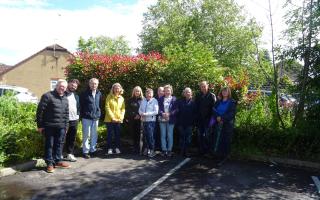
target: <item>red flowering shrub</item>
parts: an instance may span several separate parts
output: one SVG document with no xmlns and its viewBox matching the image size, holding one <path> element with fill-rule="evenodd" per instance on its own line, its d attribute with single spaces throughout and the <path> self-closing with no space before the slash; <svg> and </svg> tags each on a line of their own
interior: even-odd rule
<svg viewBox="0 0 320 200">
<path fill-rule="evenodd" d="M 245 98 L 247 94 L 249 82 L 249 78 L 248 74 L 244 71 L 241 71 L 237 74 L 235 74 L 229 75 L 225 77 L 221 77 L 220 80 L 214 80 L 216 81 L 212 84 L 210 84 L 210 88 L 218 95 L 219 91 L 220 93 L 221 88 L 226 87 L 226 86 L 230 88 L 232 92 L 232 97 L 236 100 L 241 102 L 246 99 Z"/>
<path fill-rule="evenodd" d="M 87 87 L 88 80 L 93 77 L 98 78 L 99 80 L 99 88 L 104 94 L 108 93 L 113 83 L 118 82 L 127 90 L 126 95 L 131 95 L 131 89 L 137 85 L 141 86 L 143 88 L 148 87 L 155 88 L 158 86 L 157 82 L 161 79 L 160 75 L 167 63 L 160 53 L 153 52 L 147 55 L 141 54 L 135 56 L 115 55 L 107 56 L 109 55 L 89 54 L 90 53 L 76 52 L 75 57 L 70 60 L 70 65 L 66 68 L 65 72 L 68 79 L 77 78 L 82 83 L 82 87 Z"/>
<path fill-rule="evenodd" d="M 184 75 L 187 73 L 193 73 L 192 71 L 181 68 L 182 71 L 178 71 L 173 67 L 179 60 L 170 59 L 170 62 L 160 54 L 155 52 L 146 55 L 140 54 L 135 56 L 115 55 L 108 56 L 108 55 L 91 54 L 82 52 L 76 52 L 75 57 L 70 60 L 70 64 L 66 69 L 66 76 L 70 79 L 75 78 L 79 79 L 82 84 L 82 89 L 87 86 L 88 80 L 93 77 L 98 78 L 99 80 L 99 89 L 105 94 L 109 93 L 109 91 L 113 83 L 118 82 L 121 84 L 126 91 L 125 96 L 130 96 L 132 88 L 138 85 L 144 89 L 148 87 L 155 89 L 161 85 L 166 84 L 173 84 L 177 97 L 184 87 L 188 86 L 196 91 L 198 90 L 197 86 L 199 82 L 198 78 L 190 79 L 190 75 Z M 209 76 L 213 79 L 207 81 L 213 84 L 209 85 L 214 91 L 217 95 L 223 86 L 228 86 L 231 88 L 234 99 L 242 101 L 247 91 L 247 87 L 249 83 L 249 79 L 248 74 L 244 71 L 240 71 L 235 74 L 218 79 L 217 77 Z M 216 76 L 220 76 L 218 72 Z M 169 73 L 171 77 L 167 77 Z M 197 67 L 195 71 L 199 70 Z M 180 77 L 182 73 L 184 76 Z M 202 74 L 198 74 L 197 77 L 201 75 Z"/>
</svg>

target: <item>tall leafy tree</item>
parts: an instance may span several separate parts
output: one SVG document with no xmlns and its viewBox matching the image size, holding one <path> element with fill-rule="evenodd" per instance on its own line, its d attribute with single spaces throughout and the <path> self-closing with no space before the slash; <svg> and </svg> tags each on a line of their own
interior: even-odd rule
<svg viewBox="0 0 320 200">
<path fill-rule="evenodd" d="M 319 57 L 320 53 L 319 42 L 320 16 L 320 9 L 319 0 L 303 0 L 301 5 L 293 5 L 291 1 L 287 0 L 286 6 L 291 6 L 291 8 L 286 16 L 287 20 L 288 28 L 285 33 L 290 45 L 288 46 L 287 55 L 294 59 L 300 59 L 303 63 L 303 67 L 299 79 L 299 83 L 297 87 L 300 94 L 299 102 L 295 117 L 294 123 L 295 125 L 302 120 L 305 112 L 305 106 L 309 98 L 315 95 L 319 96 L 319 83 L 320 75 L 319 64 L 320 66 Z"/>
<path fill-rule="evenodd" d="M 121 55 L 130 55 L 131 51 L 130 47 L 129 46 L 128 41 L 125 40 L 124 36 L 120 36 L 115 38 L 111 38 L 106 36 L 99 36 L 97 37 L 91 37 L 87 40 L 81 37 L 78 41 L 78 50 L 81 51 L 86 52 L 103 54 L 108 55 L 120 54 Z"/>
<path fill-rule="evenodd" d="M 194 90 L 198 89 L 198 85 L 200 81 L 206 80 L 213 84 L 215 78 L 220 77 L 223 73 L 223 68 L 217 66 L 217 60 L 213 58 L 213 53 L 208 46 L 200 42 L 196 42 L 192 36 L 187 40 L 185 45 L 171 44 L 164 48 L 164 56 L 168 59 L 169 63 L 164 71 L 162 76 L 163 78 L 164 84 L 169 83 L 174 87 L 177 92 L 174 93 L 179 96 L 185 87 L 190 87 Z"/>
<path fill-rule="evenodd" d="M 159 0 L 156 5 L 150 7 L 148 12 L 144 14 L 143 30 L 140 34 L 140 38 L 142 43 L 141 51 L 145 53 L 151 51 L 156 51 L 163 52 L 164 48 L 172 44 L 186 44 L 190 35 L 194 35 L 195 41 L 200 42 L 209 46 L 221 66 L 230 67 L 246 66 L 251 67 L 254 60 L 255 47 L 252 34 L 253 31 L 257 37 L 260 37 L 261 32 L 257 25 L 252 21 L 247 20 L 242 13 L 242 9 L 232 0 Z"/>
</svg>

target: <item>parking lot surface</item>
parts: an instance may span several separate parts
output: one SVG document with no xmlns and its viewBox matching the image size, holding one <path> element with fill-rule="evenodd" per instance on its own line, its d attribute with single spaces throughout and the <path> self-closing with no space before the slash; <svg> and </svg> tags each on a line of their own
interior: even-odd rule
<svg viewBox="0 0 320 200">
<path fill-rule="evenodd" d="M 248 161 L 229 160 L 221 166 L 217 166 L 217 162 L 213 159 L 201 157 L 191 157 L 190 161 L 177 155 L 170 159 L 164 158 L 159 155 L 152 159 L 128 153 L 124 153 L 120 155 L 106 156 L 101 152 L 97 157 L 87 160 L 80 158 L 76 163 L 72 163 L 72 169 L 58 169 L 52 174 L 48 174 L 41 168 L 1 178 L 0 183 L 0 199 L 12 200 L 17 199 L 89 199 L 93 200 L 100 199 L 148 199 L 251 199 L 319 199 L 320 197 L 311 176 L 320 176 L 316 172 L 279 166 L 273 164 Z M 146 192 L 151 185 L 155 185 L 151 190 Z"/>
</svg>

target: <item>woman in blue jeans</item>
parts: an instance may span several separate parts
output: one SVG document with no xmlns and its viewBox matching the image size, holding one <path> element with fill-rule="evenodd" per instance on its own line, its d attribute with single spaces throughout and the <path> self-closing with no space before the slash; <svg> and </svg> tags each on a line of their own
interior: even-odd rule
<svg viewBox="0 0 320 200">
<path fill-rule="evenodd" d="M 180 135 L 179 141 L 180 147 L 180 151 L 181 155 L 186 156 L 187 156 L 188 149 L 191 143 L 192 134 L 192 130 L 194 123 L 196 113 L 195 104 L 192 98 L 192 90 L 188 87 L 184 89 L 183 94 L 184 98 L 180 99 L 177 103 L 177 111 L 178 109 L 177 116 L 177 120 L 176 124 L 178 128 Z"/>
<path fill-rule="evenodd" d="M 156 117 L 159 111 L 158 102 L 154 97 L 153 99 L 153 90 L 149 88 L 146 91 L 145 97 L 141 103 L 139 109 L 139 115 L 141 116 L 141 120 L 143 125 L 143 132 L 146 143 L 144 146 L 146 147 L 145 151 L 145 155 L 148 155 L 149 157 L 153 157 L 156 155 L 154 150 L 155 146 L 154 139 L 154 130 L 156 121 Z"/>
<path fill-rule="evenodd" d="M 161 136 L 161 141 L 162 155 L 167 156 L 172 156 L 173 138 L 173 133 L 174 127 L 176 120 L 176 111 L 177 113 L 176 104 L 176 97 L 172 96 L 173 90 L 171 85 L 165 85 L 164 88 L 164 96 L 159 99 L 159 121 Z"/>
</svg>

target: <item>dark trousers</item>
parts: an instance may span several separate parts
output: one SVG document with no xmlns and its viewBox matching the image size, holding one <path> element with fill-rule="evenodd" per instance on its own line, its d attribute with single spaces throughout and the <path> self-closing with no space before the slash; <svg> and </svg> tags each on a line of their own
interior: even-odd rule
<svg viewBox="0 0 320 200">
<path fill-rule="evenodd" d="M 140 142 L 141 126 L 141 121 L 139 120 L 130 120 L 128 126 L 129 124 L 128 129 L 129 127 L 129 133 L 132 139 L 133 143 L 134 151 L 139 152 L 140 148 Z"/>
<path fill-rule="evenodd" d="M 154 150 L 155 146 L 154 140 L 154 136 L 155 122 L 153 121 L 149 122 L 143 122 L 144 133 L 144 137 L 146 142 L 146 148 L 153 150 Z"/>
<path fill-rule="evenodd" d="M 157 150 L 161 151 L 161 134 L 159 122 L 158 121 L 155 123 L 154 134 L 155 146 L 155 150 Z"/>
<path fill-rule="evenodd" d="M 45 137 L 45 158 L 44 158 L 47 165 L 50 166 L 55 165 L 55 164 L 60 162 L 61 160 L 61 156 L 63 144 L 64 137 L 66 129 L 64 128 L 45 127 L 45 133 L 44 131 Z"/>
<path fill-rule="evenodd" d="M 66 134 L 65 145 L 64 147 L 67 154 L 74 154 L 74 149 L 75 143 L 77 132 L 78 120 L 74 120 L 76 121 L 69 121 L 69 126 L 68 130 Z"/>
<path fill-rule="evenodd" d="M 189 147 L 191 143 L 192 137 L 192 126 L 178 126 L 178 128 L 180 135 L 180 141 L 179 139 L 180 146 L 180 150 L 182 151 L 186 151 Z"/>
<path fill-rule="evenodd" d="M 210 142 L 212 137 L 210 135 L 210 129 L 207 124 L 208 123 L 200 123 L 198 126 L 198 144 L 199 154 L 205 154 L 209 152 L 210 145 L 212 145 L 212 142 Z"/>
<path fill-rule="evenodd" d="M 107 128 L 107 149 L 111 149 L 120 148 L 120 123 L 107 122 L 106 124 Z M 113 145 L 113 136 L 114 138 L 115 143 Z"/>
<path fill-rule="evenodd" d="M 213 131 L 214 129 L 213 146 L 213 151 L 214 153 L 223 157 L 225 157 L 229 155 L 231 150 L 231 145 L 233 133 L 233 126 L 232 122 L 227 122 L 223 124 L 221 124 L 219 123 L 215 125 Z"/>
</svg>

